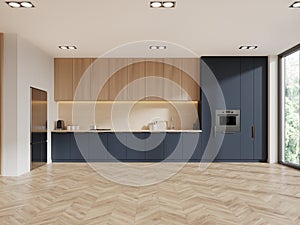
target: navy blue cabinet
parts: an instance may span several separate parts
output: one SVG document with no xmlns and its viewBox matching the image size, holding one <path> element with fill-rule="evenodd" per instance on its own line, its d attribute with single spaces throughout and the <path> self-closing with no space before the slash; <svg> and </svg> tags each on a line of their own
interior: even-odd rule
<svg viewBox="0 0 300 225">
<path fill-rule="evenodd" d="M 189 132 L 185 133 L 179 132 L 178 133 L 174 132 L 167 133 L 163 132 L 137 132 L 133 133 L 127 132 L 107 132 L 67 133 L 58 133 L 52 132 L 52 162 L 82 162 L 86 161 L 91 162 L 117 161 L 140 162 L 157 162 L 165 160 L 168 161 L 199 161 L 201 158 L 202 152 L 200 147 L 201 143 L 200 139 L 202 134 L 198 133 L 193 133 Z M 41 151 L 39 151 L 38 155 L 34 155 L 33 159 L 46 157 L 46 151 L 40 155 Z"/>
<path fill-rule="evenodd" d="M 107 133 L 90 133 L 88 139 L 89 143 L 88 154 L 88 160 L 89 162 L 93 162 L 106 161 L 106 160 L 108 157 L 107 147 L 108 145 L 107 137 Z"/>
<path fill-rule="evenodd" d="M 182 137 L 181 132 L 176 133 L 170 132 L 171 133 L 166 133 L 166 136 L 164 142 L 164 159 L 167 161 L 181 161 L 182 159 Z"/>
<path fill-rule="evenodd" d="M 74 134 L 71 133 L 52 133 L 52 153 L 51 151 L 52 157 L 52 161 L 55 162 L 65 162 L 70 160 L 70 136 Z"/>
<path fill-rule="evenodd" d="M 262 161 L 266 161 L 267 157 L 267 94 L 267 57 L 246 57 L 241 59 L 241 87 L 242 85 L 241 95 L 242 99 L 241 104 L 241 109 L 243 113 L 241 113 L 241 136 L 242 134 L 241 143 L 241 154 L 243 159 L 252 159 Z"/>
<path fill-rule="evenodd" d="M 71 161 L 75 161 L 84 162 L 88 157 L 89 137 L 89 133 L 74 133 L 70 135 L 70 159 Z"/>
<path fill-rule="evenodd" d="M 151 134 L 149 133 L 142 133 L 139 132 L 135 133 L 126 133 L 127 141 L 127 161 L 145 161 L 146 159 L 146 150 L 145 152 L 146 146 L 146 141 L 145 139 Z"/>
<path fill-rule="evenodd" d="M 227 109 L 231 110 L 240 109 L 241 124 L 241 128 L 240 132 L 232 134 L 224 134 L 224 139 L 221 147 L 215 159 L 219 161 L 266 161 L 267 155 L 267 144 L 266 142 L 267 134 L 267 57 L 201 57 L 201 81 L 202 89 L 206 91 L 211 90 L 208 76 L 212 75 L 216 78 L 223 92 Z M 202 106 L 201 110 L 202 120 L 202 149 L 205 150 L 210 136 L 212 141 L 217 140 L 222 134 L 214 132 L 215 122 L 215 108 L 211 113 L 209 104 L 205 95 L 202 91 L 201 96 Z M 215 104 L 217 109 L 225 109 L 220 104 L 219 99 L 211 99 Z"/>
<path fill-rule="evenodd" d="M 199 133 L 182 133 L 182 159 L 186 161 L 200 161 L 201 158 L 203 153 L 202 154 L 201 143 L 201 134 Z"/>
<path fill-rule="evenodd" d="M 117 133 L 108 133 L 108 159 L 111 161 L 122 161 L 126 159 L 126 153 L 127 149 L 126 147 L 127 139 L 126 141 L 127 134 L 125 133 L 119 132 Z"/>
<path fill-rule="evenodd" d="M 34 162 L 41 162 L 42 155 L 41 154 L 41 146 L 38 142 L 38 144 L 31 144 L 31 161 Z"/>
<path fill-rule="evenodd" d="M 146 153 L 146 160 L 149 161 L 160 161 L 164 159 L 164 141 L 166 134 L 164 133 L 158 133 L 154 132 L 156 133 L 147 133 L 151 135 L 146 139 L 146 149 L 145 147 Z"/>
</svg>

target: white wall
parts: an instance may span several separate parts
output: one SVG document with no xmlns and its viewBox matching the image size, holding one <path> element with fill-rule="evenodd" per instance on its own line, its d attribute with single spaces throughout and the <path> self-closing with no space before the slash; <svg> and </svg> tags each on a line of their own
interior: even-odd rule
<svg viewBox="0 0 300 225">
<path fill-rule="evenodd" d="M 268 120 L 268 162 L 271 163 L 277 163 L 278 161 L 278 57 L 276 56 L 269 56 L 269 60 L 268 87 L 268 115 L 269 113 Z"/>
<path fill-rule="evenodd" d="M 53 58 L 22 38 L 14 34 L 4 34 L 4 113 L 3 117 L 4 121 L 4 128 L 2 167 L 3 175 L 19 175 L 30 171 L 30 116 L 31 104 L 30 87 L 38 88 L 47 91 L 48 95 L 48 162 L 50 161 L 51 143 L 51 133 L 57 113 L 56 105 L 53 99 L 54 93 L 54 71 Z"/>
</svg>

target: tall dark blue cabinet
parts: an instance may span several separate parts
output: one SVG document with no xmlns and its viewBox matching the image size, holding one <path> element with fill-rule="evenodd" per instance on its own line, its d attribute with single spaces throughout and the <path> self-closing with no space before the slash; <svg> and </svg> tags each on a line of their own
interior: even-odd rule
<svg viewBox="0 0 300 225">
<path fill-rule="evenodd" d="M 219 84 L 224 96 L 226 108 L 231 110 L 235 109 L 240 110 L 240 131 L 235 133 L 224 134 L 224 139 L 220 149 L 215 159 L 217 161 L 266 161 L 267 155 L 267 145 L 266 141 L 267 135 L 267 57 L 202 57 L 200 66 L 201 76 L 201 85 L 203 90 L 212 89 L 206 85 L 210 85 L 209 80 L 212 73 Z M 201 114 L 202 118 L 202 149 L 205 149 L 211 134 L 213 139 L 218 137 L 221 133 L 214 132 L 215 120 L 215 111 L 211 113 L 207 98 L 204 92 L 201 93 L 202 101 L 202 110 Z M 213 99 L 217 106 L 220 99 Z M 216 109 L 225 109 L 222 107 Z"/>
</svg>

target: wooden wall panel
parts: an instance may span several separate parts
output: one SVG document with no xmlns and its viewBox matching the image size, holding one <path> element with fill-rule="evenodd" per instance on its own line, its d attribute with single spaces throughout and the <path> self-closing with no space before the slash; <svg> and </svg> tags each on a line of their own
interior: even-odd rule
<svg viewBox="0 0 300 225">
<path fill-rule="evenodd" d="M 107 59 L 99 58 L 94 60 L 91 67 L 91 100 L 94 101 L 96 100 L 103 101 L 109 100 L 109 81 L 108 83 L 109 75 L 109 60 Z"/>
<path fill-rule="evenodd" d="M 91 96 L 90 97 L 91 91 L 90 93 L 91 85 L 91 70 L 90 65 L 91 67 L 92 59 L 90 58 L 74 58 L 73 61 L 73 98 L 76 100 L 90 100 Z"/>
<path fill-rule="evenodd" d="M 198 58 L 184 58 L 186 59 L 182 59 L 182 71 L 183 69 L 182 76 L 182 87 L 185 91 L 186 94 L 182 93 L 182 100 L 200 100 L 200 85 L 199 87 L 200 81 L 200 59 Z"/>
<path fill-rule="evenodd" d="M 67 101 L 74 100 L 78 101 L 85 100 L 91 101 L 95 100 L 104 101 L 108 100 L 112 101 L 117 100 L 159 100 L 164 99 L 172 101 L 200 100 L 200 89 L 199 85 L 200 75 L 199 66 L 199 58 L 192 58 L 184 59 L 176 58 L 154 59 L 138 59 L 116 58 L 97 59 L 85 58 L 75 58 L 73 59 L 61 58 L 55 60 L 55 101 Z M 80 91 L 78 88 L 79 82 L 84 82 L 80 84 Z M 135 82 L 135 85 L 129 85 Z M 73 98 L 76 93 L 76 99 Z M 154 77 L 159 79 L 149 78 Z"/>
<path fill-rule="evenodd" d="M 181 64 L 182 60 L 179 58 L 175 58 L 171 59 L 165 59 L 164 62 L 164 72 L 163 74 L 165 79 L 164 80 L 164 98 L 167 100 L 182 100 L 181 85 L 182 73 L 181 68 Z"/>
<path fill-rule="evenodd" d="M 128 74 L 128 90 L 127 92 L 128 96 L 128 100 L 138 100 L 145 97 L 146 84 L 145 77 L 146 66 L 145 61 L 144 61 L 140 59 L 129 59 Z"/>
<path fill-rule="evenodd" d="M 109 82 L 109 100 L 127 100 L 127 90 L 121 90 L 126 87 L 128 79 L 128 59 L 126 58 L 112 58 L 110 59 L 109 60 L 109 73 L 110 77 Z"/>
<path fill-rule="evenodd" d="M 54 97 L 56 101 L 68 101 L 73 100 L 73 82 L 72 84 L 73 76 L 73 59 L 71 58 L 55 58 L 54 61 L 55 72 L 54 73 L 54 83 L 55 81 L 54 87 L 55 91 L 55 95 Z"/>
<path fill-rule="evenodd" d="M 155 79 L 147 78 L 146 85 L 146 100 L 158 100 L 163 98 L 164 94 L 164 82 Z M 146 61 L 146 77 L 151 77 L 163 78 L 164 64 L 161 62 L 157 61 L 156 62 L 154 58 L 153 61 Z"/>
</svg>

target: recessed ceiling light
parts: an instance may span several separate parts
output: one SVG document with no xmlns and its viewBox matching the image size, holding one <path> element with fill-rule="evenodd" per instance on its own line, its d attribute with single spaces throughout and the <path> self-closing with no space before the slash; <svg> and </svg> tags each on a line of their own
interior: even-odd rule
<svg viewBox="0 0 300 225">
<path fill-rule="evenodd" d="M 15 8 L 20 8 L 21 6 L 21 4 L 17 2 L 6 2 L 10 7 Z"/>
<path fill-rule="evenodd" d="M 72 50 L 76 50 L 77 49 L 76 46 L 69 46 L 68 49 Z"/>
<path fill-rule="evenodd" d="M 258 46 L 254 45 L 253 46 L 249 45 L 242 45 L 244 46 L 240 46 L 239 49 L 240 50 L 254 50 L 258 48 Z"/>
<path fill-rule="evenodd" d="M 27 1 L 8 1 L 6 2 L 10 7 L 15 8 L 33 8 L 34 6 L 31 2 Z"/>
<path fill-rule="evenodd" d="M 149 49 L 152 50 L 162 50 L 166 49 L 166 46 L 149 46 Z"/>
<path fill-rule="evenodd" d="M 156 1 L 152 2 L 150 2 L 150 7 L 154 8 L 158 8 L 162 7 L 162 2 Z"/>
<path fill-rule="evenodd" d="M 300 1 L 297 1 L 293 3 L 290 7 L 291 8 L 300 8 Z"/>
<path fill-rule="evenodd" d="M 175 7 L 175 2 L 169 1 L 165 2 L 163 2 L 163 6 L 166 8 L 171 8 Z"/>
<path fill-rule="evenodd" d="M 22 2 L 20 3 L 22 7 L 29 8 L 30 8 L 34 7 L 32 3 L 30 2 Z"/>
<path fill-rule="evenodd" d="M 66 50 L 69 49 L 65 46 L 59 46 L 60 49 Z"/>
<path fill-rule="evenodd" d="M 75 50 L 78 48 L 75 46 L 58 46 L 60 49 L 65 50 Z"/>
<path fill-rule="evenodd" d="M 166 49 L 166 46 L 158 46 L 159 51 L 160 50 L 162 50 Z"/>
<path fill-rule="evenodd" d="M 149 46 L 149 49 L 154 50 L 158 49 L 157 48 L 157 46 Z"/>
<path fill-rule="evenodd" d="M 174 1 L 151 1 L 150 3 L 150 7 L 153 8 L 173 8 L 175 7 L 175 3 L 177 2 Z"/>
</svg>

